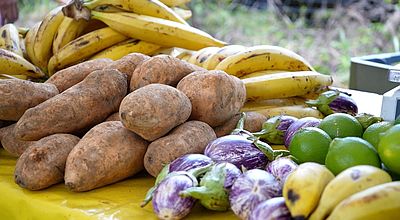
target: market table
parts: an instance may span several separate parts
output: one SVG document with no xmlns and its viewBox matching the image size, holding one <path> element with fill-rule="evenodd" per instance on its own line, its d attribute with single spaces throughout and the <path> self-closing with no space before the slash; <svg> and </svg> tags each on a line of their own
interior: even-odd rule
<svg viewBox="0 0 400 220">
<path fill-rule="evenodd" d="M 16 158 L 11 156 L 2 149 L 0 149 L 0 195 L 3 197 L 0 200 L 0 219 L 8 220 L 17 219 L 31 219 L 50 220 L 72 219 L 76 220 L 97 219 L 138 219 L 142 220 L 151 219 L 157 219 L 150 204 L 144 208 L 140 208 L 139 204 L 142 200 L 146 192 L 154 183 L 154 179 L 144 172 L 124 181 L 84 193 L 75 193 L 68 191 L 63 184 L 56 185 L 44 190 L 38 191 L 31 191 L 21 188 L 14 183 L 13 174 L 16 161 Z M 351 94 L 355 100 L 359 108 L 359 112 L 363 112 L 373 114 L 379 116 L 381 108 L 382 96 L 376 94 L 344 89 L 339 89 Z M 231 212 L 216 212 L 205 210 L 198 203 L 187 219 L 239 219 Z"/>
</svg>

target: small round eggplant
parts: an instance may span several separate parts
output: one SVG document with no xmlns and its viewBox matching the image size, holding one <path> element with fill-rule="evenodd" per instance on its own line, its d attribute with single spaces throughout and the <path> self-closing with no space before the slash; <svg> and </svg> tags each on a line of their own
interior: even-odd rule
<svg viewBox="0 0 400 220">
<path fill-rule="evenodd" d="M 266 141 L 267 143 L 274 144 L 283 144 L 284 142 L 283 138 L 286 131 L 290 125 L 294 122 L 298 120 L 296 117 L 284 115 L 278 115 L 280 116 L 275 116 L 271 118 L 264 122 L 262 126 L 262 130 L 259 132 L 253 133 L 256 137 L 260 137 L 261 139 Z"/>
<path fill-rule="evenodd" d="M 287 177 L 292 171 L 296 169 L 298 165 L 292 160 L 290 158 L 286 157 L 280 157 L 276 159 L 267 164 L 266 169 L 266 171 L 272 174 L 277 180 L 280 184 L 282 189 Z"/>
<path fill-rule="evenodd" d="M 309 127 L 316 127 L 319 125 L 321 120 L 313 117 L 304 117 L 306 118 L 302 118 L 292 123 L 289 127 L 285 133 L 284 138 L 284 145 L 288 148 L 291 141 L 295 133 L 302 128 Z"/>
<path fill-rule="evenodd" d="M 332 90 L 321 93 L 320 96 L 315 100 L 309 100 L 305 102 L 310 106 L 318 107 L 317 108 L 318 110 L 325 115 L 329 115 L 335 113 L 345 113 L 355 116 L 358 112 L 358 108 L 356 102 L 348 95 L 339 91 L 335 90 Z"/>
<path fill-rule="evenodd" d="M 239 217 L 244 220 L 247 220 L 250 214 L 255 207 L 260 203 L 268 199 L 275 197 L 281 196 L 280 190 L 280 186 L 279 182 L 275 179 L 273 175 L 263 170 L 258 169 L 254 169 L 246 172 L 237 178 L 232 187 L 230 192 L 229 199 L 231 206 L 232 211 Z"/>
<path fill-rule="evenodd" d="M 266 220 L 290 220 L 291 216 L 289 211 L 285 203 L 285 199 L 282 197 L 277 197 L 265 201 L 257 205 L 252 212 L 249 217 L 249 220 L 261 220 L 259 219 Z"/>
<path fill-rule="evenodd" d="M 179 195 L 180 192 L 191 187 L 194 187 L 198 185 L 197 179 L 192 175 L 186 172 L 174 172 L 169 174 L 165 179 L 161 181 L 155 190 L 152 201 L 153 209 L 159 219 L 171 220 L 174 219 L 181 219 L 188 215 L 193 207 L 196 201 L 194 198 L 188 197 L 184 198 Z"/>
</svg>

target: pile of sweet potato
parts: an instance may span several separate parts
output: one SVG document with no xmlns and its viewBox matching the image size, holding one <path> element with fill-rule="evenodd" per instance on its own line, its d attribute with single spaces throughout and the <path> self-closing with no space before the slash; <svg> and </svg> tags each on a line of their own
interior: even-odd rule
<svg viewBox="0 0 400 220">
<path fill-rule="evenodd" d="M 22 187 L 32 190 L 39 190 L 64 181 L 67 188 L 73 191 L 86 191 L 116 182 L 132 176 L 145 169 L 150 175 L 155 176 L 159 173 L 164 165 L 185 154 L 194 153 L 202 153 L 209 142 L 232 131 L 240 117 L 239 112 L 245 101 L 245 87 L 239 79 L 220 71 L 209 71 L 167 55 L 151 57 L 142 54 L 132 53 L 116 61 L 101 59 L 84 62 L 60 71 L 55 74 L 44 83 L 37 83 L 14 79 L 0 81 L 0 138 L 3 148 L 12 155 L 19 157 L 15 170 L 15 182 Z M 257 114 L 249 114 L 246 120 L 246 129 L 253 131 L 260 130 L 265 117 Z"/>
</svg>

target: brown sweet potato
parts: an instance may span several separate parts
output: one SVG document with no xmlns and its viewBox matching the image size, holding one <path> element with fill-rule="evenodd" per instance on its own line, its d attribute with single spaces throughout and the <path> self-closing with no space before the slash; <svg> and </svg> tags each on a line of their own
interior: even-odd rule
<svg viewBox="0 0 400 220">
<path fill-rule="evenodd" d="M 44 102 L 37 106 L 26 111 L 25 113 L 17 123 L 15 130 L 16 137 L 23 140 L 37 140 L 48 135 L 58 133 L 72 133 L 95 125 L 103 121 L 112 113 L 117 111 L 121 102 L 127 91 L 127 83 L 125 75 L 116 70 L 97 70 L 88 75 L 83 81 L 73 86 L 62 93 Z"/>
<path fill-rule="evenodd" d="M 190 117 L 191 120 L 197 120 L 205 122 L 213 127 L 220 126 L 239 112 L 245 101 L 246 97 L 246 92 L 245 87 L 242 81 L 236 77 L 229 75 L 222 71 L 210 71 L 205 73 L 200 71 L 196 71 L 183 78 L 177 86 L 177 89 L 181 91 L 188 96 L 192 104 L 192 113 Z"/>
<path fill-rule="evenodd" d="M 211 127 L 205 123 L 200 121 L 188 121 L 172 130 L 169 134 L 163 137 L 156 140 L 149 145 L 144 158 L 144 165 L 149 174 L 155 177 L 157 176 L 165 164 L 167 164 L 171 162 L 175 159 L 183 155 L 193 153 L 203 153 L 205 148 L 207 144 L 216 138 L 215 133 Z"/>
<path fill-rule="evenodd" d="M 149 56 L 139 53 L 132 53 L 125 56 L 120 59 L 115 61 L 103 68 L 106 69 L 116 69 L 123 73 L 127 75 L 128 85 L 129 87 L 129 83 L 131 80 L 132 75 L 137 67 L 144 61 L 150 58 Z"/>
<path fill-rule="evenodd" d="M 80 140 L 78 137 L 70 134 L 55 134 L 43 138 L 30 146 L 20 157 L 17 162 L 14 173 L 14 179 L 17 184 L 23 188 L 26 188 L 30 190 L 38 190 L 43 189 L 55 184 L 62 182 L 64 178 L 64 173 L 66 160 L 69 153 Z"/>
<path fill-rule="evenodd" d="M 17 121 L 24 113 L 28 109 L 37 105 L 60 93 L 54 85 L 42 83 L 37 83 L 25 80 L 15 79 L 8 79 L 6 80 L 0 80 L 0 120 L 6 120 Z"/>
<path fill-rule="evenodd" d="M 146 140 L 152 141 L 163 136 L 175 127 L 188 119 L 191 113 L 191 106 L 189 98 L 180 91 L 170 86 L 161 84 L 151 84 L 134 91 L 125 97 L 121 103 L 119 112 L 121 120 L 125 127 L 134 132 Z"/>
<path fill-rule="evenodd" d="M 111 59 L 105 58 L 97 59 L 83 62 L 73 66 L 58 71 L 49 78 L 46 83 L 54 84 L 58 89 L 60 93 L 85 79 L 90 73 L 96 70 L 100 70 L 113 62 Z"/>
<path fill-rule="evenodd" d="M 15 135 L 14 129 L 16 124 L 13 124 L 9 126 L 1 129 L 1 130 L 3 134 L 1 140 L 1 144 L 5 150 L 13 156 L 14 156 L 18 157 L 22 155 L 25 150 L 30 146 L 36 142 L 37 141 L 25 141 L 17 139 Z"/>
<path fill-rule="evenodd" d="M 130 91 L 133 91 L 146 85 L 154 83 L 166 84 L 175 87 L 182 78 L 191 73 L 198 70 L 199 71 L 201 70 L 206 71 L 205 69 L 181 60 L 172 56 L 168 55 L 157 55 L 143 62 L 134 72 L 131 79 L 130 84 Z"/>
<path fill-rule="evenodd" d="M 131 176 L 144 169 L 143 158 L 147 148 L 148 143 L 137 135 L 124 127 L 120 121 L 104 122 L 92 128 L 81 140 L 70 153 L 67 159 L 65 173 L 65 183 L 68 188 L 73 191 L 86 191 L 116 182 Z"/>
<path fill-rule="evenodd" d="M 116 112 L 107 117 L 105 121 L 120 121 L 120 119 L 119 112 Z"/>
<path fill-rule="evenodd" d="M 259 113 L 255 112 L 246 112 L 246 116 L 244 125 L 244 129 L 250 132 L 257 132 L 261 130 L 262 129 L 262 125 L 267 119 L 267 117 Z M 238 113 L 222 125 L 214 128 L 215 134 L 216 132 L 217 137 L 221 137 L 229 134 L 235 129 L 238 122 L 242 114 Z"/>
</svg>

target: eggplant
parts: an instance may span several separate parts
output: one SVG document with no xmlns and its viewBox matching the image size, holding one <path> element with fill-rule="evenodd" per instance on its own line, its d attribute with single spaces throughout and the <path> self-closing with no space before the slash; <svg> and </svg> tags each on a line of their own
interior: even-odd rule
<svg viewBox="0 0 400 220">
<path fill-rule="evenodd" d="M 261 220 L 259 219 L 266 220 L 289 220 L 291 219 L 291 215 L 285 203 L 285 199 L 282 197 L 277 197 L 265 201 L 257 205 L 251 213 L 249 217 L 249 220 Z"/>
<path fill-rule="evenodd" d="M 232 187 L 229 195 L 229 199 L 231 206 L 232 211 L 239 217 L 244 220 L 247 220 L 253 209 L 260 203 L 268 199 L 281 196 L 280 185 L 273 175 L 269 173 L 264 170 L 257 169 L 253 169 L 245 172 L 237 178 Z"/>
<path fill-rule="evenodd" d="M 302 128 L 309 127 L 316 127 L 320 124 L 321 120 L 313 117 L 304 117 L 306 118 L 302 118 L 292 123 L 289 127 L 285 133 L 284 138 L 284 145 L 288 148 L 291 141 L 295 133 Z"/>
<path fill-rule="evenodd" d="M 255 136 L 268 143 L 273 144 L 284 144 L 284 142 L 283 138 L 286 131 L 292 123 L 298 120 L 298 118 L 292 116 L 282 115 L 278 115 L 280 116 L 275 116 L 271 118 L 264 122 L 262 126 L 262 130 L 260 132 L 252 133 Z"/>
<path fill-rule="evenodd" d="M 358 107 L 355 101 L 348 94 L 341 92 L 337 90 L 332 90 L 321 93 L 320 96 L 315 100 L 309 100 L 305 103 L 312 107 L 315 107 L 322 113 L 326 116 L 335 113 L 344 113 L 349 114 L 355 116 L 358 112 Z"/>
<path fill-rule="evenodd" d="M 280 157 L 276 159 L 267 164 L 266 169 L 266 171 L 272 174 L 277 180 L 280 184 L 280 185 L 282 189 L 285 182 L 288 175 L 298 167 L 298 166 L 293 160 L 288 157 Z"/>
<path fill-rule="evenodd" d="M 228 210 L 230 206 L 228 196 L 228 194 L 232 186 L 234 181 L 241 175 L 241 171 L 234 165 L 230 163 L 225 163 L 214 164 L 210 171 L 205 174 L 202 178 L 198 187 L 192 187 L 180 192 L 180 195 L 184 197 L 192 197 L 199 200 L 199 201 L 205 208 L 216 211 L 224 211 Z"/>
<path fill-rule="evenodd" d="M 361 114 L 357 114 L 355 117 L 362 126 L 364 131 L 366 129 L 371 125 L 378 122 L 382 122 L 383 120 L 383 118 L 366 113 L 359 113 Z"/>
</svg>

